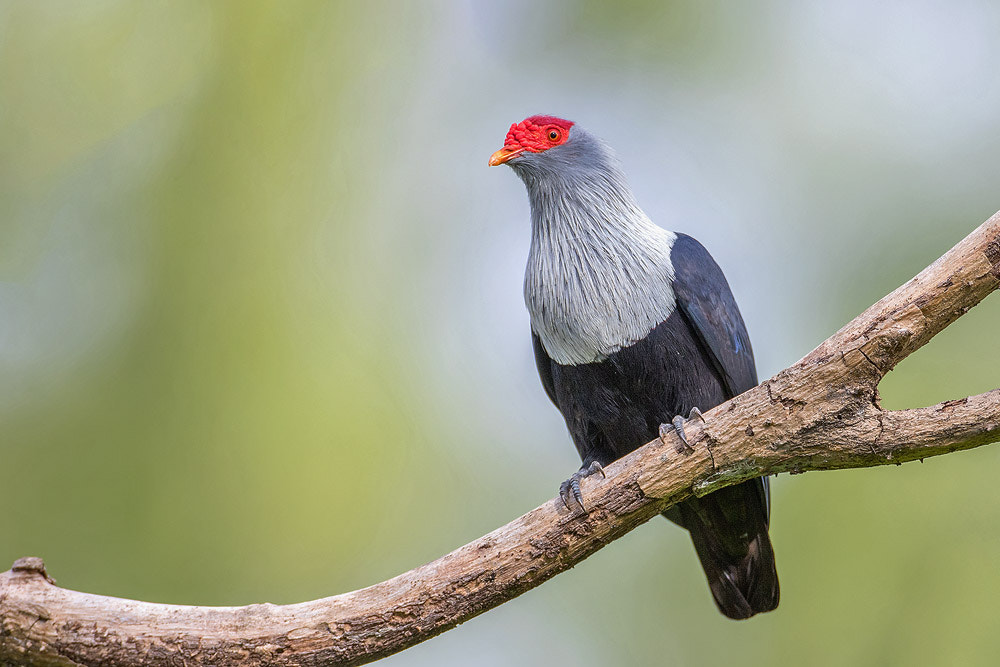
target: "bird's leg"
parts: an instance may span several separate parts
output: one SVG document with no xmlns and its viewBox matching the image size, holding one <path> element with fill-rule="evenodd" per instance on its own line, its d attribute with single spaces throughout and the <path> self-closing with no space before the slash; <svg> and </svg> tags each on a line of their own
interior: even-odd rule
<svg viewBox="0 0 1000 667">
<path fill-rule="evenodd" d="M 664 444 L 667 444 L 667 434 L 672 430 L 676 431 L 678 437 L 682 444 L 675 447 L 679 454 L 691 454 L 694 450 L 689 443 L 684 429 L 686 421 L 697 418 L 704 423 L 705 419 L 700 410 L 693 406 L 686 420 L 682 415 L 676 415 L 672 420 L 670 424 L 661 424 L 659 428 L 659 437 Z"/>
<path fill-rule="evenodd" d="M 602 477 L 606 477 L 602 463 L 592 458 L 589 462 L 585 461 L 583 466 L 568 479 L 561 484 L 559 492 L 560 498 L 566 507 L 571 510 L 573 509 L 568 501 L 571 497 L 585 513 L 587 510 L 583 502 L 583 498 L 580 488 L 580 481 L 585 478 L 600 472 Z"/>
</svg>

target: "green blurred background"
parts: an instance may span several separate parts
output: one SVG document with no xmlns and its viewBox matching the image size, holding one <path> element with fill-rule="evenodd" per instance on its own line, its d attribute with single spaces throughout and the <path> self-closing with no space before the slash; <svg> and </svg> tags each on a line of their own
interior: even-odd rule
<svg viewBox="0 0 1000 667">
<path fill-rule="evenodd" d="M 751 331 L 762 378 L 793 362 L 876 299 L 911 277 L 1000 207 L 1000 6 L 988 0 L 897 2 L 532 2 L 30 2 L 0 1 L 0 570 L 22 555 L 42 555 L 60 584 L 77 590 L 167 602 L 205 604 L 300 601 L 363 587 L 433 559 L 550 499 L 579 460 L 535 376 L 520 286 L 528 242 L 527 198 L 512 172 L 485 167 L 512 122 L 543 111 L 577 120 L 617 148 L 643 205 L 656 222 L 700 238 L 726 270 Z M 550 583 L 427 643 L 386 660 L 397 665 L 987 664 L 1000 655 L 1000 450 L 987 448 L 900 467 L 775 479 L 772 530 L 784 595 L 777 612 L 739 624 L 716 613 L 686 533 L 656 519 Z M 997 387 L 1000 302 L 994 296 L 922 349 L 882 383 L 886 407 L 919 406 Z"/>
</svg>

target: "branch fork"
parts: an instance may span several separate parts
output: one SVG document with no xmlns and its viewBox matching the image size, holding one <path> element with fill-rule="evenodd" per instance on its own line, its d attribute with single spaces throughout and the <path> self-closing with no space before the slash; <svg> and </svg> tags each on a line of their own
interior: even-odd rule
<svg viewBox="0 0 1000 667">
<path fill-rule="evenodd" d="M 894 464 L 983 445 L 1000 439 L 1000 389 L 919 409 L 889 411 L 881 409 L 877 384 L 895 365 L 1000 286 L 1000 212 L 913 279 L 878 302 L 793 365 L 753 389 L 705 413 L 703 422 L 688 421 L 686 431 L 693 452 L 682 454 L 658 439 L 605 467 L 606 479 L 587 478 L 581 483 L 589 512 L 566 508 L 557 497 L 483 537 L 435 561 L 365 589 L 294 605 L 257 604 L 244 607 L 204 607 L 165 605 L 86 594 L 57 587 L 38 558 L 21 559 L 0 576 L 0 665 L 237 665 L 358 665 L 403 650 L 507 601 L 563 571 L 677 502 L 761 475 Z"/>
</svg>

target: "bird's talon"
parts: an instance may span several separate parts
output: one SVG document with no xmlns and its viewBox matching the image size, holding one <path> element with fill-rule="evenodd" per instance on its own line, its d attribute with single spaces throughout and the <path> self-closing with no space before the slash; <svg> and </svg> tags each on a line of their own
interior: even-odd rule
<svg viewBox="0 0 1000 667">
<path fill-rule="evenodd" d="M 579 483 L 577 479 L 571 477 L 560 485 L 560 498 L 566 509 L 572 512 L 575 508 L 571 503 L 571 499 L 576 502 L 576 506 L 585 511 L 587 511 L 582 501 L 582 495 L 579 488 Z"/>
<path fill-rule="evenodd" d="M 569 490 L 570 484 L 568 479 L 560 485 L 559 495 L 560 499 L 567 510 L 572 510 L 569 504 Z"/>
<path fill-rule="evenodd" d="M 669 435 L 674 429 L 673 425 L 669 423 L 662 423 L 659 427 L 659 437 L 661 441 L 664 445 L 672 444 L 669 438 Z"/>
<path fill-rule="evenodd" d="M 668 444 L 667 435 L 671 430 L 675 431 L 679 439 L 681 444 L 674 443 L 675 450 L 681 454 L 688 454 L 693 453 L 694 449 L 688 441 L 684 428 L 685 418 L 680 415 L 676 415 L 669 424 L 661 424 L 659 430 L 659 435 L 661 440 L 664 444 Z"/>
<path fill-rule="evenodd" d="M 688 441 L 685 431 L 685 418 L 679 415 L 678 415 L 673 418 L 672 423 L 683 445 L 684 446 L 678 449 L 679 453 L 689 454 L 695 451 Z"/>
<path fill-rule="evenodd" d="M 700 409 L 696 407 L 692 407 L 687 420 L 695 419 L 695 418 L 699 419 L 703 423 L 707 423 L 704 416 L 700 410 Z"/>
<path fill-rule="evenodd" d="M 567 509 L 571 511 L 574 509 L 570 503 L 570 497 L 574 500 L 577 506 L 584 512 L 588 511 L 584 503 L 580 484 L 581 480 L 594 474 L 599 473 L 606 478 L 606 474 L 601 463 L 595 460 L 582 467 L 568 479 L 560 485 L 560 498 Z"/>
</svg>

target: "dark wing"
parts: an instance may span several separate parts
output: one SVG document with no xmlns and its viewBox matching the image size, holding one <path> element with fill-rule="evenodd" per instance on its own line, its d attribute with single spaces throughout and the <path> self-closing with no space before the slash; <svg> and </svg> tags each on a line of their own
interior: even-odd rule
<svg viewBox="0 0 1000 667">
<path fill-rule="evenodd" d="M 684 234 L 678 234 L 670 253 L 674 271 L 674 289 L 678 308 L 694 332 L 721 380 L 728 397 L 733 397 L 757 385 L 757 375 L 748 333 L 730 288 L 721 269 L 708 252 L 698 241 Z"/>
<path fill-rule="evenodd" d="M 537 334 L 532 331 L 532 340 L 536 365 L 541 381 L 546 393 L 555 405 L 559 407 L 556 397 L 554 383 L 552 367 L 552 361 L 544 349 Z"/>
<path fill-rule="evenodd" d="M 678 505 L 682 525 L 688 528 L 717 604 L 724 614 L 732 618 L 745 618 L 776 607 L 780 596 L 773 552 L 768 535 L 769 491 L 767 478 L 748 481 Z M 702 245 L 688 235 L 678 234 L 671 253 L 674 272 L 674 287 L 678 310 L 690 327 L 721 381 L 728 397 L 735 396 L 757 385 L 757 377 L 749 336 L 727 281 L 718 265 Z"/>
</svg>

